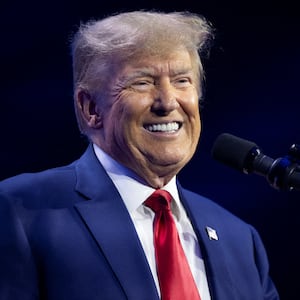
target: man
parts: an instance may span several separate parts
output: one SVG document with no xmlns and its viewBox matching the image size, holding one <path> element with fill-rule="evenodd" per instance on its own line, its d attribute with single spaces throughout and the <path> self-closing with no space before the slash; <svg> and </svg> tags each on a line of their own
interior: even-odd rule
<svg viewBox="0 0 300 300">
<path fill-rule="evenodd" d="M 3 181 L 0 185 L 0 218 L 1 222 L 0 253 L 0 299 L 73 299 L 114 299 L 148 300 L 161 299 L 243 300 L 280 299 L 268 274 L 268 262 L 262 242 L 254 229 L 211 201 L 182 188 L 175 177 L 192 157 L 198 144 L 201 128 L 199 109 L 203 71 L 200 56 L 212 35 L 210 26 L 202 17 L 185 13 L 130 12 L 81 25 L 72 42 L 75 110 L 80 129 L 89 139 L 90 145 L 81 158 L 70 165 L 34 174 L 25 174 Z"/>
</svg>

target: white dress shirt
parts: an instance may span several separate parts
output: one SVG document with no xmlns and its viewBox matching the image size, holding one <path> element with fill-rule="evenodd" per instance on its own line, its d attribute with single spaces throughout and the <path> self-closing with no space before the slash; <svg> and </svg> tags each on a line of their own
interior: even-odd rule
<svg viewBox="0 0 300 300">
<path fill-rule="evenodd" d="M 156 270 L 155 253 L 153 241 L 153 228 L 154 212 L 149 208 L 143 205 L 144 201 L 156 190 L 150 187 L 140 178 L 136 174 L 113 159 L 102 150 L 98 146 L 94 144 L 94 149 L 97 157 L 112 180 L 121 196 L 130 215 L 145 253 L 147 259 L 159 294 L 160 294 L 159 284 Z M 176 184 L 176 176 L 167 184 L 162 188 L 166 190 L 171 194 L 173 199 L 171 207 L 181 243 L 187 259 L 202 300 L 211 300 L 209 291 L 205 269 L 198 242 L 192 226 L 180 201 Z"/>
</svg>

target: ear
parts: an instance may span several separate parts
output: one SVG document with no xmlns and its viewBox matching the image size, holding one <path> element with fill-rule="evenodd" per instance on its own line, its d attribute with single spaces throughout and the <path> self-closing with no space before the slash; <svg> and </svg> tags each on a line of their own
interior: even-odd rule
<svg viewBox="0 0 300 300">
<path fill-rule="evenodd" d="M 102 126 L 102 120 L 100 110 L 98 105 L 89 92 L 85 90 L 78 90 L 76 96 L 76 101 L 77 109 L 78 113 L 80 113 L 82 121 L 89 127 L 95 129 L 101 128 Z"/>
</svg>

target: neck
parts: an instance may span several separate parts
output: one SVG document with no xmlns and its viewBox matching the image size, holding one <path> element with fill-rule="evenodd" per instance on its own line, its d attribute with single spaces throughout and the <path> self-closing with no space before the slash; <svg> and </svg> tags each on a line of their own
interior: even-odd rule
<svg viewBox="0 0 300 300">
<path fill-rule="evenodd" d="M 170 181 L 179 171 L 178 167 L 171 166 L 143 165 L 137 165 L 135 169 L 130 166 L 126 166 L 135 172 L 140 177 L 150 186 L 156 189 L 157 189 L 164 187 L 167 183 L 171 182 Z"/>
</svg>

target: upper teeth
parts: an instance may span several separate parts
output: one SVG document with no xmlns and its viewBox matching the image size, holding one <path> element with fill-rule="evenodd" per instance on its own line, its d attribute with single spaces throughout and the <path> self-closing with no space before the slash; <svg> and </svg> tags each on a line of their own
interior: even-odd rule
<svg viewBox="0 0 300 300">
<path fill-rule="evenodd" d="M 172 123 L 158 124 L 154 124 L 146 126 L 146 129 L 150 131 L 157 131 L 166 132 L 177 131 L 179 128 L 179 124 L 176 122 L 170 122 Z"/>
</svg>

